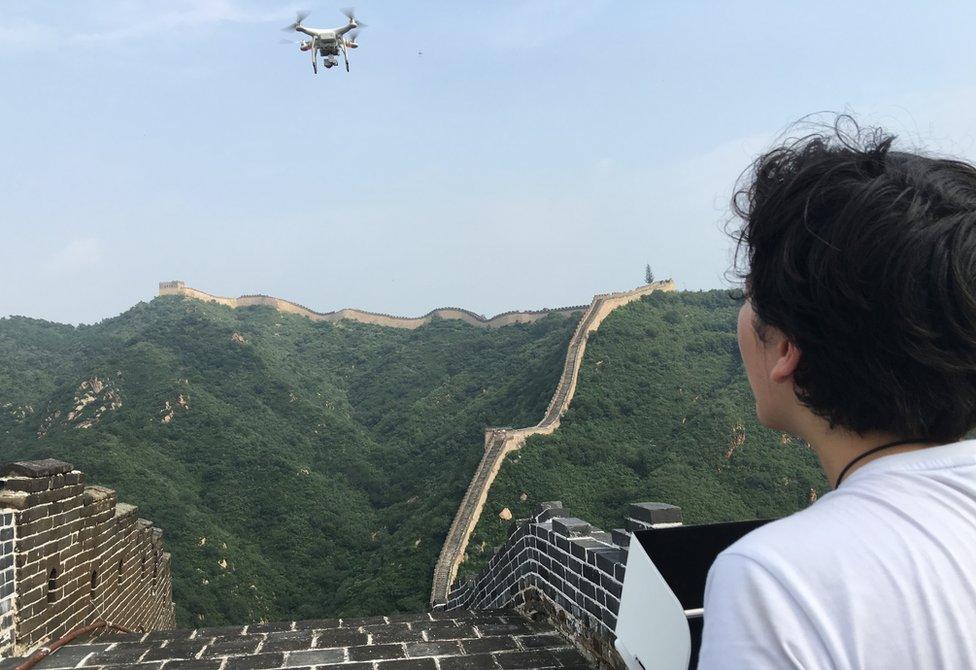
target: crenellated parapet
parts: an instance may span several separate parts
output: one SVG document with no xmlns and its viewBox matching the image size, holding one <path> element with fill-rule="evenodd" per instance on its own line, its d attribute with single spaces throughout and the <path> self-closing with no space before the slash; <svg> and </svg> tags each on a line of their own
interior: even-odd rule
<svg viewBox="0 0 976 670">
<path fill-rule="evenodd" d="M 86 486 L 84 474 L 62 461 L 49 459 L 10 463 L 0 467 L 0 656 L 27 653 L 80 627 L 102 620 L 132 630 L 155 630 L 175 627 L 175 612 L 171 590 L 170 555 L 163 550 L 162 531 L 138 516 L 136 507 L 118 501 L 114 490 L 98 486 Z"/>
<path fill-rule="evenodd" d="M 516 607 L 531 613 L 543 612 L 593 658 L 610 667 L 619 665 L 613 645 L 614 635 L 623 587 L 631 531 L 681 525 L 681 508 L 663 503 L 636 503 L 629 506 L 625 527 L 606 532 L 575 516 L 559 501 L 542 503 L 530 519 L 513 522 L 506 543 L 497 549 L 485 568 L 477 575 L 460 581 L 450 592 L 443 606 L 444 610 L 469 609 L 475 610 Z"/>
<path fill-rule="evenodd" d="M 282 312 L 302 315 L 314 321 L 336 322 L 343 320 L 403 329 L 416 329 L 436 319 L 460 320 L 477 327 L 497 328 L 520 323 L 530 323 L 553 314 L 566 317 L 581 313 L 588 308 L 584 305 L 547 309 L 504 312 L 489 318 L 460 307 L 444 307 L 435 309 L 420 317 L 405 317 L 351 308 L 346 308 L 331 312 L 318 312 L 298 303 L 267 295 L 244 295 L 234 298 L 213 295 L 188 286 L 182 281 L 159 282 L 159 296 L 176 295 L 235 308 L 254 306 L 267 306 Z"/>
</svg>

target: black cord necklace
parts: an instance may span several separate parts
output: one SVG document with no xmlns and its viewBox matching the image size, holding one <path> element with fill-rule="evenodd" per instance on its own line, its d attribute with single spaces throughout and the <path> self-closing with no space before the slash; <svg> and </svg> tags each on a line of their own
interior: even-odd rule
<svg viewBox="0 0 976 670">
<path fill-rule="evenodd" d="M 872 448 L 867 451 L 862 453 L 849 462 L 843 469 L 840 474 L 834 487 L 835 489 L 839 487 L 844 477 L 852 466 L 866 457 L 882 450 L 912 443 L 918 443 L 935 444 L 935 442 L 921 438 L 909 438 L 891 442 Z"/>
</svg>

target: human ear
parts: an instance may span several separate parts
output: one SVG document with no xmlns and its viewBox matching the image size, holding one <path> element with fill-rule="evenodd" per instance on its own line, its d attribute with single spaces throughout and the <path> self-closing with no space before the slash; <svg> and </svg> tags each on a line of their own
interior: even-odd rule
<svg viewBox="0 0 976 670">
<path fill-rule="evenodd" d="M 777 357 L 769 373 L 770 380 L 775 383 L 783 383 L 791 380 L 800 360 L 801 353 L 797 345 L 784 336 L 780 335 L 780 339 L 775 346 Z"/>
</svg>

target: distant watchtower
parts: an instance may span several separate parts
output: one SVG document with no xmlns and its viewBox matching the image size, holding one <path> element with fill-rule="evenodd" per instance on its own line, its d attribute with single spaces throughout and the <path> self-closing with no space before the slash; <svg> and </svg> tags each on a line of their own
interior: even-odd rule
<svg viewBox="0 0 976 670">
<path fill-rule="evenodd" d="M 185 291 L 186 285 L 183 281 L 176 280 L 174 281 L 159 282 L 159 295 L 180 295 Z"/>
</svg>

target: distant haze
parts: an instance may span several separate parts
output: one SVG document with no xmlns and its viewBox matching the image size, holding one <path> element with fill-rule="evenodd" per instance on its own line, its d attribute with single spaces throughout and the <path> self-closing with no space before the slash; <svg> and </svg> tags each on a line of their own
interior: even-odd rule
<svg viewBox="0 0 976 670">
<path fill-rule="evenodd" d="M 642 283 L 645 263 L 686 290 L 721 287 L 731 247 L 722 231 L 735 178 L 793 120 L 817 110 L 853 111 L 864 123 L 881 123 L 913 145 L 972 159 L 976 153 L 971 117 L 976 104 L 976 6 L 968 2 L 609 2 L 580 0 L 466 3 L 361 1 L 356 12 L 366 23 L 348 75 L 341 67 L 312 76 L 308 55 L 277 43 L 298 7 L 310 9 L 309 26 L 343 24 L 337 5 L 317 1 L 291 5 L 243 0 L 6 1 L 0 19 L 0 282 L 0 315 L 19 314 L 72 323 L 98 321 L 155 295 L 157 282 L 176 278 L 214 294 L 267 293 L 323 311 L 351 307 L 409 316 L 450 304 L 485 313 L 586 303 L 595 292 L 629 289 Z"/>
</svg>

